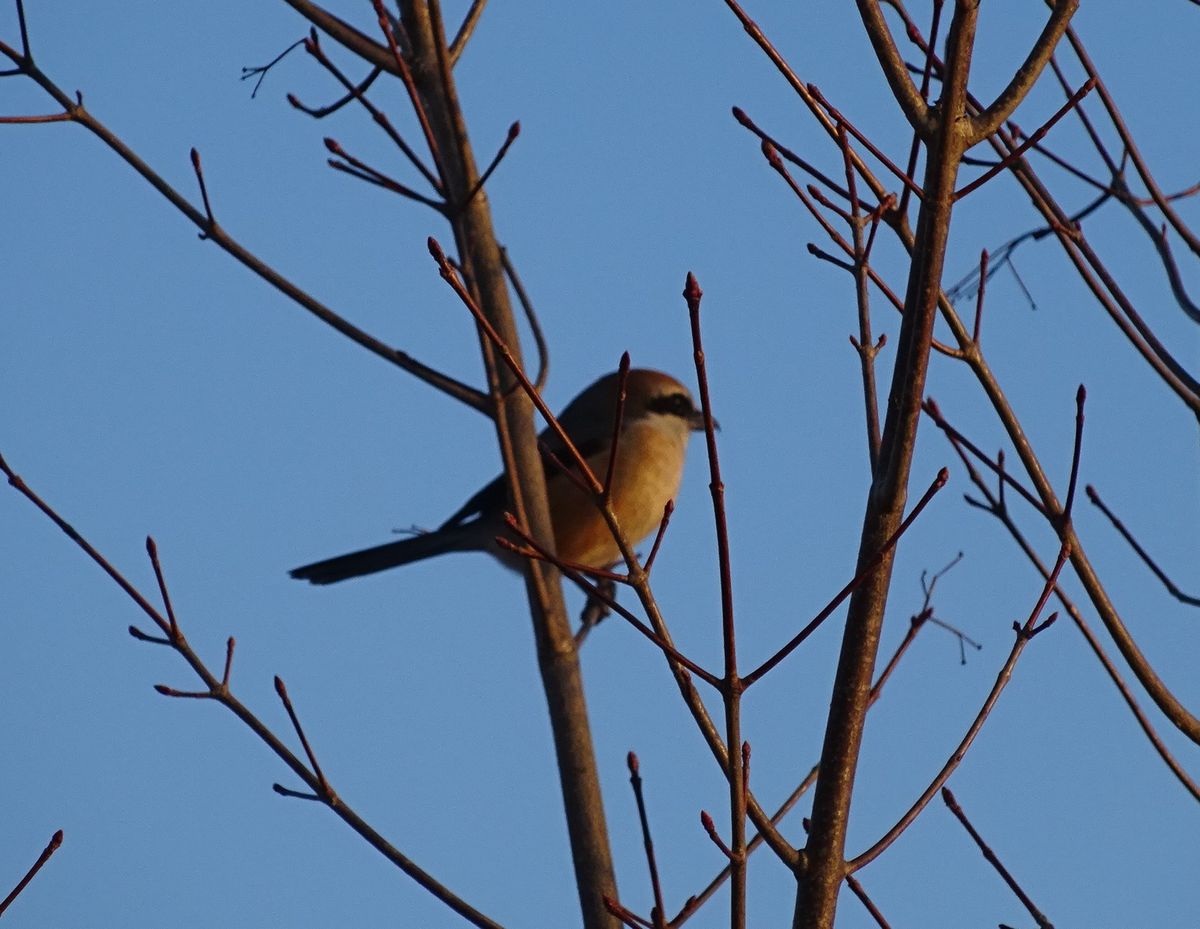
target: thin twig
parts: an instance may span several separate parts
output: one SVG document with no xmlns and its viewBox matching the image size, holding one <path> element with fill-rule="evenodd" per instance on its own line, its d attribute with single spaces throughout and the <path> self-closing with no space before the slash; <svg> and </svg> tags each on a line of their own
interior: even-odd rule
<svg viewBox="0 0 1200 929">
<path fill-rule="evenodd" d="M 0 903 L 0 916 L 9 906 L 18 897 L 55 852 L 61 846 L 63 839 L 63 830 L 59 829 L 53 835 L 35 862 L 7 896 Z"/>
<path fill-rule="evenodd" d="M 615 916 L 632 929 L 656 929 L 655 925 L 649 921 L 644 919 L 626 908 L 613 898 L 605 897 L 604 902 L 605 906 L 610 913 Z"/>
<path fill-rule="evenodd" d="M 848 220 L 853 242 L 855 293 L 859 327 L 858 341 L 852 340 L 859 357 L 867 433 L 868 455 L 871 474 L 876 475 L 881 437 L 874 362 L 875 354 L 871 326 L 867 263 L 869 250 L 864 241 L 861 205 L 858 195 L 851 147 L 844 124 L 838 124 L 838 143 L 841 150 L 851 209 Z"/>
<path fill-rule="evenodd" d="M 627 756 L 627 766 L 630 772 L 630 782 L 634 793 L 648 866 L 654 902 L 654 906 L 651 912 L 652 920 L 655 929 L 665 929 L 665 914 L 661 884 L 647 814 L 638 758 L 634 752 L 630 751 Z"/>
<path fill-rule="evenodd" d="M 478 305 L 447 258 L 437 239 L 431 236 L 427 241 L 428 250 L 438 265 L 440 275 L 450 286 L 469 311 L 482 331 L 526 393 L 562 446 L 569 454 L 591 493 L 599 498 L 603 488 L 590 466 L 533 385 L 512 352 Z"/>
<path fill-rule="evenodd" d="M 1070 555 L 1070 545 L 1064 542 L 1061 546 L 1057 562 L 1025 624 L 1014 622 L 1015 640 L 1007 660 L 1001 669 L 992 688 L 967 732 L 945 764 L 919 798 L 888 832 L 868 849 L 847 863 L 847 873 L 853 873 L 877 858 L 902 834 L 923 810 L 961 762 L 1011 678 L 1014 667 L 1026 645 L 1035 637 L 1053 624 L 1058 614 L 1053 614 L 1045 621 L 1039 624 L 1037 620 L 1056 586 L 1058 578 Z"/>
<path fill-rule="evenodd" d="M 526 557 L 537 557 L 551 564 L 580 587 L 589 595 L 601 601 L 613 612 L 620 616 L 672 659 L 716 689 L 722 689 L 722 680 L 684 655 L 671 643 L 604 592 L 598 584 L 590 580 L 590 575 L 598 574 L 604 579 L 630 583 L 629 579 L 613 573 L 566 562 L 539 545 L 510 514 L 506 514 L 509 528 L 521 538 L 529 548 L 524 550 L 500 536 L 495 540 L 502 547 Z"/>
<path fill-rule="evenodd" d="M 643 567 L 646 574 L 650 574 L 658 553 L 674 510 L 674 500 L 668 500 L 664 506 L 663 515 L 650 550 Z"/>
<path fill-rule="evenodd" d="M 1094 487 L 1090 484 L 1085 487 L 1085 492 L 1092 504 L 1098 508 L 1108 519 L 1113 526 L 1171 595 L 1186 605 L 1200 606 L 1200 598 L 1184 593 L 1169 577 L 1136 539 L 1120 518 L 1102 501 Z"/>
<path fill-rule="evenodd" d="M 700 312 L 703 293 L 694 274 L 688 272 L 682 294 L 687 304 L 706 444 L 710 479 L 709 485 L 716 536 L 721 599 L 723 665 L 722 696 L 725 721 L 725 743 L 728 747 L 729 759 L 726 775 L 729 789 L 731 838 L 728 853 L 731 862 L 730 929 L 744 929 L 746 924 L 747 864 L 746 828 L 747 806 L 747 788 L 744 751 L 739 754 L 736 748 L 743 745 L 741 730 L 741 700 L 744 684 L 739 680 L 730 551 L 725 504 L 725 487 L 721 472 L 700 321 Z M 709 833 L 715 837 L 715 829 Z"/>
<path fill-rule="evenodd" d="M 194 146 L 190 151 L 190 158 L 202 197 L 202 201 L 207 222 L 207 229 L 201 229 L 200 238 L 205 239 L 209 237 L 211 230 L 215 227 L 216 223 L 210 202 L 199 153 Z"/>
<path fill-rule="evenodd" d="M 335 801 L 335 797 L 318 762 L 291 702 L 284 683 L 281 677 L 277 675 L 274 678 L 274 686 L 277 694 L 281 700 L 308 759 L 311 767 L 321 787 L 323 797 L 328 797 L 331 804 Z"/>
<path fill-rule="evenodd" d="M 524 312 L 533 338 L 538 356 L 538 370 L 533 382 L 539 392 L 544 388 L 548 378 L 550 359 L 549 347 L 533 304 L 511 260 L 506 247 L 500 247 L 500 255 L 504 270 Z"/>
<path fill-rule="evenodd" d="M 337 112 L 354 100 L 363 98 L 374 82 L 384 72 L 379 68 L 374 66 L 363 81 L 347 90 L 344 94 L 332 103 L 319 107 L 311 107 L 304 104 L 294 93 L 288 93 L 286 98 L 291 106 L 316 119 L 323 119 Z"/>
<path fill-rule="evenodd" d="M 212 699 L 226 707 L 290 769 L 315 792 L 323 789 L 316 776 L 256 715 L 221 684 L 180 632 L 170 643 L 205 685 L 208 690 L 191 694 L 160 686 L 155 689 L 168 696 L 192 696 Z M 389 842 L 326 786 L 326 790 L 319 799 L 375 849 L 417 883 L 479 929 L 503 929 L 500 925 L 459 897 Z M 0 456 L 0 470 L 12 486 L 39 509 L 100 567 L 165 634 L 169 634 L 170 623 L 107 559 L 23 481 Z"/>
<path fill-rule="evenodd" d="M 617 386 L 615 408 L 609 450 L 609 455 L 603 487 L 602 496 L 606 503 L 611 502 L 620 439 L 624 421 L 625 406 L 627 397 L 627 386 L 630 367 L 630 354 L 626 350 L 620 358 L 617 375 Z"/>
<path fill-rule="evenodd" d="M 456 64 L 463 53 L 486 5 L 487 0 L 474 0 L 449 47 L 449 58 L 452 65 Z"/>
<path fill-rule="evenodd" d="M 1068 490 L 1060 519 L 1064 526 L 1070 523 L 1072 517 L 1073 507 L 1081 461 L 1082 441 L 1084 421 L 1084 407 L 1086 399 L 1086 389 L 1082 384 L 1077 388 L 1076 401 L 1076 414 L 1072 457 L 1068 483 Z"/>
<path fill-rule="evenodd" d="M 1026 136 L 1023 142 L 1010 152 L 997 164 L 980 176 L 954 193 L 954 200 L 960 200 L 979 188 L 1020 159 L 1031 147 L 1039 142 L 1059 120 L 1078 105 L 1083 98 L 1095 88 L 1096 84 L 1095 80 L 1089 80 L 1069 98 L 1067 102 L 1057 111 L 1030 136 Z"/>
<path fill-rule="evenodd" d="M 1095 656 L 1115 686 L 1129 710 L 1156 752 L 1194 800 L 1200 801 L 1200 787 L 1171 753 L 1138 703 L 1134 695 L 1076 605 L 1059 585 L 1054 593 L 1077 627 Z M 1042 563 L 1033 547 L 1018 527 L 999 496 L 993 494 L 963 449 L 951 438 L 951 443 L 964 465 L 971 480 L 984 496 L 988 504 L 981 507 L 998 519 L 1043 579 L 1049 578 L 1049 568 Z"/>
<path fill-rule="evenodd" d="M 177 638 L 179 634 L 178 624 L 171 599 L 167 588 L 160 562 L 156 543 L 152 536 L 146 536 L 146 547 L 159 589 L 161 598 L 169 620 L 169 634 L 171 639 Z"/>
<path fill-rule="evenodd" d="M 972 330 L 972 341 L 976 346 L 980 346 L 980 335 L 986 283 L 988 276 L 989 253 L 985 248 L 981 253 L 979 271 L 979 285 L 976 296 L 974 323 Z"/>
<path fill-rule="evenodd" d="M 243 67 L 240 80 L 244 81 L 256 76 L 258 77 L 251 94 L 252 99 L 256 98 L 258 92 L 268 72 L 296 48 L 302 45 L 305 40 L 301 39 L 293 43 L 264 66 Z"/>
<path fill-rule="evenodd" d="M 400 48 L 392 26 L 392 20 L 385 7 L 382 0 L 372 0 L 379 26 L 385 37 L 399 75 L 408 95 L 412 108 L 420 126 L 437 175 L 443 186 L 445 182 L 445 173 L 442 168 L 441 155 L 423 102 L 415 84 L 408 62 Z"/>
<path fill-rule="evenodd" d="M 749 687 L 783 660 L 824 622 L 850 594 L 872 575 L 878 566 L 920 514 L 936 493 L 944 487 L 949 477 L 949 471 L 943 467 L 912 510 L 867 565 L 829 602 L 825 608 L 785 645 L 765 662 L 742 679 L 745 689 Z"/>
<path fill-rule="evenodd" d="M 847 885 L 864 906 L 881 929 L 892 929 L 877 907 L 867 894 L 861 883 L 852 875 L 847 875 L 846 879 Z"/>
<path fill-rule="evenodd" d="M 306 51 L 316 59 L 367 111 L 404 155 L 440 196 L 444 194 L 444 186 L 440 181 L 394 127 L 385 113 L 377 108 L 365 95 L 365 87 L 361 89 L 347 78 L 325 54 L 320 44 L 317 32 L 314 28 L 305 44 Z"/>
<path fill-rule="evenodd" d="M 484 186 L 488 180 L 505 156 L 511 146 L 516 140 L 520 133 L 520 121 L 514 121 L 509 129 L 505 140 L 491 162 L 485 170 L 478 178 L 473 186 L 463 199 L 460 208 L 470 202 Z"/>
<path fill-rule="evenodd" d="M 323 142 L 328 151 L 340 158 L 344 159 L 345 165 L 332 159 L 328 161 L 329 166 L 376 185 L 427 206 L 444 215 L 449 211 L 447 205 L 426 196 L 399 182 L 349 154 L 334 138 L 326 137 Z"/>
<path fill-rule="evenodd" d="M 942 799 L 953 814 L 966 830 L 985 858 L 993 867 L 1025 907 L 1041 929 L 1054 929 L 1053 925 L 1045 916 L 1024 891 L 970 822 L 949 787 L 944 787 L 941 792 Z"/>
<path fill-rule="evenodd" d="M 913 616 L 908 630 L 872 686 L 869 706 L 873 706 L 882 694 L 882 690 L 918 633 L 925 625 L 925 616 L 920 614 Z M 671 921 L 670 925 L 676 929 L 689 919 L 723 884 L 729 878 L 730 868 L 727 864 L 699 894 L 689 897 L 680 911 Z M 795 805 L 815 782 L 819 772 L 819 765 L 813 765 L 808 773 L 770 817 L 771 824 L 777 824 L 793 809 Z M 758 833 L 747 843 L 747 855 L 760 847 L 764 840 L 762 833 Z"/>
<path fill-rule="evenodd" d="M 450 396 L 487 415 L 493 414 L 489 397 L 472 387 L 418 361 L 407 353 L 384 343 L 348 321 L 268 265 L 233 238 L 220 226 L 212 223 L 211 216 L 198 209 L 83 106 L 82 97 L 74 101 L 32 63 L 23 64 L 22 71 L 69 112 L 72 120 L 85 127 L 112 150 L 214 243 L 243 265 L 311 314 L 361 346 Z M 0 53 L 11 57 L 18 53 L 0 41 Z"/>
</svg>

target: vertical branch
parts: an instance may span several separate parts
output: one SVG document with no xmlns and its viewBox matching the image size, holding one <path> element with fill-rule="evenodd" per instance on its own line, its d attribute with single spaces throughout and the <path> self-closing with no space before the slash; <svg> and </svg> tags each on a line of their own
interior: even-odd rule
<svg viewBox="0 0 1200 929">
<path fill-rule="evenodd" d="M 616 897 L 616 886 L 579 662 L 557 572 L 546 562 L 529 560 L 524 569 L 539 666 L 551 724 L 584 926 L 588 929 L 610 929 L 616 924 L 603 899 Z M 470 197 L 480 178 L 451 71 L 451 59 L 437 3 L 403 0 L 400 5 L 402 25 L 411 47 L 412 77 L 436 144 L 459 259 L 474 295 L 488 321 L 519 359 L 519 339 L 505 281 L 503 262 L 492 224 L 486 189 Z M 490 393 L 497 410 L 495 422 L 511 500 L 511 510 L 539 543 L 553 551 L 553 535 L 531 402 L 509 370 L 495 358 L 490 342 L 479 334 Z"/>
<path fill-rule="evenodd" d="M 737 749 L 742 745 L 740 711 L 740 703 L 744 685 L 738 674 L 730 554 L 724 499 L 724 485 L 721 475 L 700 325 L 700 305 L 703 294 L 694 275 L 688 272 L 683 293 L 688 306 L 701 407 L 703 415 L 710 474 L 710 489 L 717 539 L 722 611 L 722 637 L 724 657 L 724 674 L 721 686 L 725 719 L 725 740 L 728 751 L 727 777 L 730 801 L 730 862 L 731 874 L 730 929 L 744 929 L 746 917 L 746 866 L 747 862 L 746 825 L 747 799 L 745 754 Z"/>
<path fill-rule="evenodd" d="M 853 243 L 853 272 L 859 323 L 859 334 L 857 340 L 852 339 L 860 359 L 864 398 L 870 468 L 873 477 L 877 472 L 880 442 L 880 430 L 874 361 L 879 348 L 874 341 L 871 328 L 868 263 L 869 254 L 864 235 L 864 223 L 860 200 L 857 193 L 856 177 L 849 140 L 844 124 L 838 123 L 838 142 L 842 151 L 851 211 L 849 224 Z"/>
<path fill-rule="evenodd" d="M 913 255 L 877 469 L 867 503 L 859 549 L 859 568 L 864 568 L 899 525 L 904 507 L 937 305 L 957 173 L 966 143 L 967 83 L 978 11 L 978 2 L 958 2 L 949 26 L 942 98 L 938 106 L 922 113 L 929 131 L 924 135 L 928 149 Z M 838 894 L 846 872 L 844 853 L 850 806 L 874 667 L 895 552 L 888 552 L 868 579 L 851 597 L 826 728 L 804 869 L 800 877 L 793 925 L 798 929 L 828 929 L 833 923 Z M 877 51 L 892 41 L 872 31 L 885 26 L 864 14 L 864 20 Z"/>
</svg>

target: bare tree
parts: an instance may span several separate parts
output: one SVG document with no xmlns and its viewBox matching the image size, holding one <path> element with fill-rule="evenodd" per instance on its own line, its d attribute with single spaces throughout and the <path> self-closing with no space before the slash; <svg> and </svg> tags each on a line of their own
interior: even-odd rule
<svg viewBox="0 0 1200 929">
<path fill-rule="evenodd" d="M 982 31 L 979 0 L 934 1 L 920 19 L 899 2 L 858 1 L 858 12 L 878 69 L 909 131 L 902 143 L 873 131 L 789 64 L 788 57 L 735 0 L 724 4 L 825 138 L 824 151 L 800 154 L 787 129 L 768 126 L 740 106 L 732 114 L 823 237 L 808 253 L 849 278 L 868 478 L 862 492 L 856 560 L 824 596 L 826 606 L 795 624 L 756 662 L 740 650 L 729 523 L 704 336 L 702 275 L 680 275 L 703 417 L 719 591 L 720 667 L 710 666 L 677 642 L 650 579 L 673 514 L 669 506 L 646 557 L 624 536 L 610 500 L 612 474 L 595 474 L 564 434 L 565 461 L 538 448 L 538 428 L 563 431 L 543 397 L 549 352 L 533 307 L 494 229 L 487 184 L 521 133 L 517 122 L 482 170 L 468 133 L 454 70 L 481 21 L 485 3 L 476 0 L 450 25 L 437 2 L 374 3 L 374 21 L 355 24 L 308 0 L 287 0 L 311 28 L 299 45 L 329 81 L 334 101 L 318 106 L 289 95 L 291 106 L 319 120 L 358 110 L 407 165 L 401 178 L 347 142 L 326 138 L 330 168 L 434 212 L 446 233 L 428 239 L 432 266 L 476 329 L 485 387 L 476 388 L 374 335 L 292 281 L 224 227 L 200 152 L 190 152 L 197 195 L 178 190 L 37 61 L 24 5 L 17 0 L 18 36 L 0 43 L 10 81 L 29 79 L 54 102 L 51 113 L 0 116 L 4 124 L 66 122 L 89 130 L 223 251 L 334 331 L 492 421 L 507 480 L 515 552 L 524 557 L 525 586 L 583 926 L 682 926 L 724 890 L 729 925 L 747 925 L 752 854 L 764 844 L 789 875 L 796 928 L 832 927 L 844 886 L 883 927 L 887 908 L 871 898 L 857 873 L 889 850 L 939 794 L 1037 925 L 1051 925 L 1036 903 L 946 787 L 1008 685 L 1024 651 L 1055 622 L 1052 599 L 1075 624 L 1181 794 L 1200 801 L 1200 789 L 1154 724 L 1165 718 L 1187 744 L 1200 741 L 1200 722 L 1140 647 L 1127 617 L 1109 593 L 1075 524 L 1081 493 L 1106 515 L 1159 583 L 1182 603 L 1196 604 L 1089 483 L 1086 450 L 1087 390 L 1046 401 L 1073 410 L 1066 458 L 1037 448 L 989 354 L 988 284 L 1030 242 L 1053 243 L 1149 373 L 1163 402 L 1200 416 L 1200 383 L 1091 240 L 1087 219 L 1109 203 L 1123 207 L 1152 248 L 1179 315 L 1200 322 L 1181 267 L 1200 256 L 1200 244 L 1177 205 L 1197 188 L 1166 193 L 1138 148 L 1104 79 L 1072 24 L 1077 0 L 1048 3 L 1032 41 L 1012 60 L 998 90 L 980 92 L 972 70 Z M 973 484 L 966 503 L 994 517 L 1043 580 L 1024 589 L 1026 613 L 1012 624 L 1012 647 L 954 749 L 892 824 L 872 825 L 873 840 L 858 848 L 850 832 L 868 713 L 920 630 L 941 624 L 966 648 L 974 640 L 935 615 L 934 590 L 945 572 L 922 578 L 923 601 L 882 667 L 879 655 L 900 546 L 951 475 L 913 473 L 918 440 L 941 433 L 944 455 Z M 661 659 L 726 787 L 720 815 L 701 812 L 702 828 L 726 865 L 688 895 L 672 900 L 663 884 L 638 757 L 628 758 L 653 903 L 641 908 L 618 890 L 580 663 L 580 646 L 608 613 L 628 624 Z M 229 636 L 219 672 L 189 641 L 152 538 L 146 541 L 156 589 L 141 589 L 7 461 L 0 459 L 7 480 L 112 577 L 154 628 L 128 627 L 133 638 L 177 652 L 200 680 L 198 689 L 158 685 L 161 695 L 215 702 L 231 711 L 304 785 L 275 784 L 276 793 L 325 805 L 379 853 L 473 926 L 501 925 L 485 903 L 457 892 L 347 801 L 324 771 L 283 679 L 273 681 L 292 733 L 278 731 L 234 689 L 235 639 Z M 742 700 L 795 662 L 788 659 L 845 604 L 847 611 L 820 745 L 782 803 L 767 799 L 752 768 Z M 592 497 L 622 551 L 623 563 L 603 571 L 564 561 L 555 554 L 544 476 L 555 468 L 567 470 Z M 1037 225 L 1007 242 L 971 242 L 961 247 L 980 257 L 976 268 L 954 285 L 952 219 L 971 199 L 1000 184 L 1014 184 L 1033 207 Z M 929 363 L 937 356 L 961 371 L 988 411 L 965 419 L 930 394 Z M 1013 120 L 1036 86 L 1057 88 L 1060 101 L 1028 132 Z M 1048 165 L 1091 190 L 1090 202 L 1067 202 L 1045 176 Z M 582 621 L 573 629 L 563 594 L 562 577 L 588 594 Z M 1088 158 L 1062 155 L 1055 139 L 1072 126 L 1091 148 Z M 525 361 L 514 294 L 538 346 L 537 371 Z M 403 119 L 379 100 L 385 82 L 397 82 L 410 109 Z M 802 835 L 780 825 L 810 789 L 813 797 Z M 997 425 L 1010 452 L 992 454 L 975 435 Z M 621 402 L 612 413 L 614 442 L 622 435 Z M 1079 602 L 1067 589 L 1068 567 L 1083 594 Z M 1089 623 L 1098 618 L 1116 654 Z M 623 397 L 629 354 L 618 368 Z M 261 79 L 280 59 L 247 75 Z"/>
</svg>

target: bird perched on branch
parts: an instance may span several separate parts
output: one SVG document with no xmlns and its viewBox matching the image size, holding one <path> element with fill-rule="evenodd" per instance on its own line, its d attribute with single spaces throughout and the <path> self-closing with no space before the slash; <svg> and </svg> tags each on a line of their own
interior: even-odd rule
<svg viewBox="0 0 1200 929">
<path fill-rule="evenodd" d="M 652 369 L 629 370 L 611 491 L 611 503 L 624 535 L 634 545 L 659 527 L 666 505 L 678 492 L 690 432 L 703 429 L 703 418 L 687 389 L 675 379 Z M 508 505 L 505 478 L 502 474 L 474 495 L 436 530 L 295 568 L 290 576 L 322 585 L 378 572 L 451 551 L 487 551 L 511 567 L 519 567 L 522 559 L 496 544 L 497 535 L 516 540 L 503 519 Z M 620 560 L 620 551 L 592 496 L 547 457 L 548 450 L 570 469 L 573 463 L 567 448 L 549 427 L 541 435 L 549 507 L 558 557 L 564 561 L 604 569 Z M 619 389 L 619 374 L 606 375 L 580 393 L 561 414 L 558 421 L 600 482 L 606 479 L 611 455 Z"/>
</svg>

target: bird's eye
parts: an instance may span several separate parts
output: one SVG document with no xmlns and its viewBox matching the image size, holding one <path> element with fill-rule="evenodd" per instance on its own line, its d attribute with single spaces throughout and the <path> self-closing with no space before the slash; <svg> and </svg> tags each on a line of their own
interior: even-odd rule
<svg viewBox="0 0 1200 929">
<path fill-rule="evenodd" d="M 648 405 L 649 409 L 654 412 L 688 418 L 693 412 L 693 407 L 690 399 L 685 393 L 675 393 L 652 398 Z"/>
</svg>

